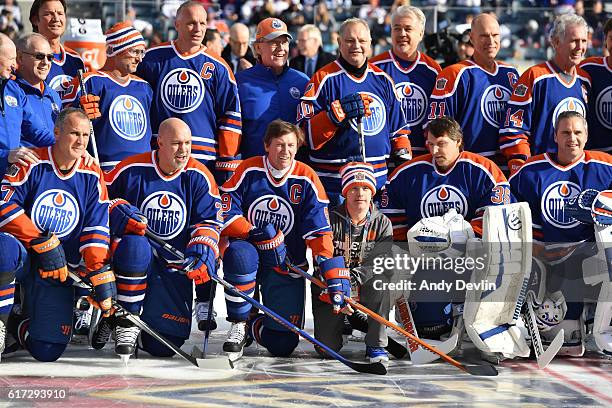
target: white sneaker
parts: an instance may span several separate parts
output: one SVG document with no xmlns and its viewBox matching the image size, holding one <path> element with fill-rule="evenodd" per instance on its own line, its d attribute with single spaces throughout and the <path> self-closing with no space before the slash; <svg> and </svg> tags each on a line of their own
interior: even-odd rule
<svg viewBox="0 0 612 408">
<path fill-rule="evenodd" d="M 206 302 L 196 302 L 195 307 L 195 314 L 196 320 L 198 324 L 199 331 L 214 330 L 218 327 L 215 319 L 218 314 L 212 308 L 212 315 L 209 322 L 208 315 L 210 303 L 209 301 Z"/>
</svg>

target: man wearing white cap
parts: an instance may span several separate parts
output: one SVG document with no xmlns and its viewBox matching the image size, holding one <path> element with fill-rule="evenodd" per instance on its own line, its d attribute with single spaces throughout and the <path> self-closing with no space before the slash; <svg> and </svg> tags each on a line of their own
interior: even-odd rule
<svg viewBox="0 0 612 408">
<path fill-rule="evenodd" d="M 134 74 L 144 55 L 145 43 L 141 34 L 127 22 L 119 22 L 106 31 L 107 59 L 103 69 L 94 73 L 87 73 L 84 77 L 84 85 L 88 95 L 80 95 L 79 78 L 73 78 L 71 91 L 64 96 L 64 104 L 81 105 L 92 121 L 100 164 L 103 170 L 109 171 L 120 161 L 129 156 L 150 150 L 151 134 L 151 125 L 149 113 L 153 96 L 152 88 L 148 83 Z"/>
<path fill-rule="evenodd" d="M 293 37 L 288 33 L 286 24 L 277 18 L 267 18 L 258 23 L 254 47 L 257 55 L 258 63 L 253 67 L 237 73 L 236 78 L 238 85 L 243 117 L 243 138 L 246 142 L 241 144 L 241 154 L 243 159 L 264 154 L 263 136 L 269 123 L 276 119 L 281 119 L 294 124 L 297 107 L 304 92 L 308 79 L 304 74 L 287 66 L 287 61 L 289 54 L 289 42 Z"/>
<path fill-rule="evenodd" d="M 393 269 L 381 274 L 375 274 L 374 259 L 378 256 L 392 257 L 393 233 L 391 221 L 372 204 L 372 199 L 376 192 L 376 179 L 373 165 L 365 163 L 352 162 L 345 165 L 341 170 L 342 196 L 346 199 L 343 203 L 330 211 L 330 222 L 333 233 L 334 256 L 343 256 L 351 275 L 351 296 L 383 317 L 388 318 L 392 301 L 390 291 L 381 289 L 393 278 Z M 344 323 L 343 315 L 334 313 L 327 294 L 315 285 L 311 285 L 315 335 L 316 338 L 335 350 L 339 350 L 343 346 L 342 338 Z M 365 339 L 367 356 L 372 362 L 389 360 L 384 348 L 388 343 L 385 327 L 374 321 L 369 321 Z M 356 319 L 365 320 L 365 316 L 356 311 L 348 318 L 351 323 Z"/>
</svg>

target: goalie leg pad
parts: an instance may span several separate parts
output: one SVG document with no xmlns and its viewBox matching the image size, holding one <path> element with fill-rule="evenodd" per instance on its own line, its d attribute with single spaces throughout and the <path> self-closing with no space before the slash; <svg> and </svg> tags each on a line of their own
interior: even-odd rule
<svg viewBox="0 0 612 408">
<path fill-rule="evenodd" d="M 532 264 L 531 244 L 532 239 L 531 214 L 528 206 L 524 202 L 501 206 L 487 207 L 483 219 L 483 243 L 468 242 L 469 254 L 473 257 L 482 257 L 488 261 L 486 268 L 473 270 L 471 281 L 475 283 L 480 281 L 495 282 L 496 290 L 467 290 L 464 311 L 464 316 L 466 331 L 474 344 L 482 351 L 488 353 L 501 353 L 505 358 L 524 357 L 529 355 L 529 348 L 521 330 L 515 325 L 519 315 Z"/>
<path fill-rule="evenodd" d="M 152 249 L 147 238 L 142 236 L 134 235 L 125 235 L 118 244 L 113 255 L 113 265 L 115 274 L 117 289 L 117 297 L 118 303 L 132 313 L 139 314 L 143 304 L 147 286 L 147 275 L 152 262 Z"/>
<path fill-rule="evenodd" d="M 604 282 L 602 285 L 597 305 L 595 311 L 593 326 L 593 335 L 597 346 L 599 350 L 608 355 L 612 355 L 612 283 L 608 282 Z"/>
<path fill-rule="evenodd" d="M 223 255 L 223 271 L 225 280 L 233 285 L 247 295 L 251 296 L 255 293 L 256 280 L 259 262 L 259 257 L 257 249 L 249 242 L 242 240 L 232 240 Z M 243 299 L 233 294 L 231 291 L 225 290 L 225 295 L 227 311 L 228 316 L 227 320 L 233 322 L 241 322 L 247 320 L 251 309 L 251 305 Z"/>
</svg>

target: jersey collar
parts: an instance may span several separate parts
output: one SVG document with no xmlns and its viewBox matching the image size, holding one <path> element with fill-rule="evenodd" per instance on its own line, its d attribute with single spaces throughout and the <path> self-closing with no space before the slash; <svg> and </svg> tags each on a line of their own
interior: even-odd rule
<svg viewBox="0 0 612 408">
<path fill-rule="evenodd" d="M 288 177 L 288 175 L 292 173 L 295 167 L 296 161 L 294 159 L 291 165 L 284 173 L 280 179 L 276 179 L 272 174 L 271 170 L 272 166 L 269 162 L 267 156 L 264 156 L 264 166 L 266 170 L 266 175 L 269 181 L 275 186 L 280 186 L 284 184 Z"/>
<path fill-rule="evenodd" d="M 561 171 L 567 171 L 571 169 L 580 163 L 584 161 L 585 157 L 585 155 L 584 150 L 582 154 L 578 159 L 577 159 L 573 162 L 565 166 L 562 165 L 557 162 L 553 156 L 549 153 L 548 152 L 544 154 L 547 161 L 554 167 Z"/>
</svg>

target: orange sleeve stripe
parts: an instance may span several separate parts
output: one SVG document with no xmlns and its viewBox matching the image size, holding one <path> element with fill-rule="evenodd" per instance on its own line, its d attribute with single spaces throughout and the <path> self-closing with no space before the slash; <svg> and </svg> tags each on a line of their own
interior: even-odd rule
<svg viewBox="0 0 612 408">
<path fill-rule="evenodd" d="M 98 234 L 92 233 L 94 234 L 90 234 L 82 236 L 81 235 L 80 242 L 82 242 L 88 240 L 95 239 L 102 240 L 106 242 L 110 242 L 110 238 L 109 237 L 104 235 Z"/>
<path fill-rule="evenodd" d="M 147 284 L 146 283 L 140 284 L 128 284 L 118 283 L 117 285 L 117 289 L 129 291 L 134 291 L 143 290 L 147 288 Z"/>
<path fill-rule="evenodd" d="M 222 232 L 222 236 L 246 239 L 248 237 L 249 233 L 252 228 L 252 226 L 245 217 L 239 217 L 226 227 Z"/>
<path fill-rule="evenodd" d="M 519 140 L 523 140 L 528 141 L 528 136 L 524 134 L 521 133 L 521 134 L 503 136 L 499 138 L 500 143 L 511 141 Z"/>
<path fill-rule="evenodd" d="M 241 135 L 238 133 L 223 129 L 218 131 L 219 155 L 222 157 L 232 157 L 237 155 L 239 151 L 239 147 L 241 142 Z"/>
<path fill-rule="evenodd" d="M 18 208 L 18 205 L 14 203 L 7 206 L 0 210 L 0 216 L 3 216 L 11 212 L 16 208 Z"/>
<path fill-rule="evenodd" d="M 13 293 L 14 293 L 15 289 L 16 288 L 12 287 L 11 288 L 3 290 L 0 290 L 0 296 L 4 296 L 9 295 Z"/>
<path fill-rule="evenodd" d="M 26 246 L 26 248 L 30 248 L 30 242 L 32 239 L 40 237 L 40 233 L 31 220 L 27 215 L 22 214 L 5 225 L 2 230 L 7 233 L 11 234 Z"/>
<path fill-rule="evenodd" d="M 530 158 L 531 154 L 529 145 L 526 141 L 522 140 L 518 144 L 508 147 L 502 150 L 502 153 L 506 159 L 510 159 L 512 156 L 519 155 L 523 155 Z"/>
<path fill-rule="evenodd" d="M 238 126 L 242 126 L 242 125 L 241 121 L 233 119 L 227 118 L 223 118 L 225 119 L 221 119 L 220 122 L 234 125 Z"/>
<path fill-rule="evenodd" d="M 333 256 L 333 244 L 331 232 L 329 232 L 310 240 L 306 241 L 307 245 L 312 251 L 313 257 L 320 256 L 330 258 Z"/>
<path fill-rule="evenodd" d="M 205 151 L 216 152 L 216 150 L 214 147 L 210 146 L 206 146 L 202 145 L 192 144 L 191 148 L 193 149 L 191 150 L 201 151 Z"/>
<path fill-rule="evenodd" d="M 310 120 L 310 131 L 312 144 L 312 148 L 315 150 L 321 149 L 335 134 L 336 130 L 336 126 L 335 125 L 328 116 L 326 111 L 321 111 Z"/>
</svg>

